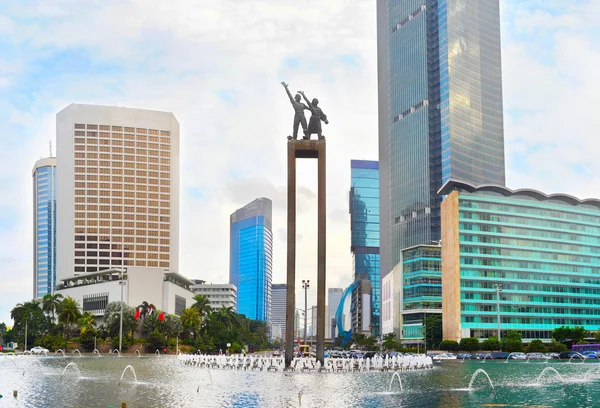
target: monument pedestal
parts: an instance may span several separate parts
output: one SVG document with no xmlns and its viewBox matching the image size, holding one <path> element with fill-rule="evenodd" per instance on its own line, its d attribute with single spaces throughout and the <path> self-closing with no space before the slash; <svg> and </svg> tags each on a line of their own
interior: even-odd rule
<svg viewBox="0 0 600 408">
<path fill-rule="evenodd" d="M 316 356 L 322 367 L 324 363 L 325 318 L 326 268 L 326 146 L 325 139 L 313 140 L 299 140 L 289 139 L 288 144 L 288 158 L 287 237 L 287 276 L 286 299 L 286 327 L 285 350 L 285 366 L 289 367 L 293 358 L 294 348 L 295 292 L 296 276 L 295 272 L 296 260 L 296 159 L 301 158 L 318 159 L 318 217 L 317 262 L 318 266 L 317 289 L 317 343 Z"/>
</svg>

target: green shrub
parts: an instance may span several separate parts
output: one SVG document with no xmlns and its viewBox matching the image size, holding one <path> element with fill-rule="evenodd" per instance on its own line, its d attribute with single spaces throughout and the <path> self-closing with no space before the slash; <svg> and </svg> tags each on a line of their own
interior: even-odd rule
<svg viewBox="0 0 600 408">
<path fill-rule="evenodd" d="M 568 347 L 564 344 L 560 342 L 558 342 L 553 339 L 549 346 L 548 345 L 548 349 L 550 352 L 554 352 L 558 353 L 568 351 Z"/>
<path fill-rule="evenodd" d="M 122 339 L 122 349 L 125 350 L 130 347 L 133 343 L 130 337 L 128 336 L 123 336 Z M 119 336 L 117 335 L 112 338 L 111 342 L 114 349 L 118 349 L 119 347 Z"/>
<path fill-rule="evenodd" d="M 478 339 L 474 337 L 470 337 L 466 338 L 462 338 L 460 342 L 460 349 L 463 350 L 468 351 L 470 352 L 475 351 L 480 349 L 480 344 Z"/>
<path fill-rule="evenodd" d="M 458 350 L 459 345 L 457 341 L 451 340 L 443 340 L 439 345 L 439 349 L 446 351 L 453 351 Z"/>
<path fill-rule="evenodd" d="M 547 346 L 543 344 L 544 343 L 540 340 L 533 340 L 528 344 L 527 349 L 526 349 L 528 353 L 537 352 L 542 353 L 546 353 L 548 350 Z"/>
<path fill-rule="evenodd" d="M 45 335 L 38 340 L 38 344 L 42 347 L 46 348 L 51 351 L 55 351 L 59 349 L 66 349 L 66 339 L 60 335 Z"/>
<path fill-rule="evenodd" d="M 83 350 L 89 352 L 94 350 L 95 337 L 93 333 L 91 332 L 86 332 L 80 336 L 80 345 Z"/>
<path fill-rule="evenodd" d="M 165 347 L 165 337 L 161 333 L 156 330 L 153 331 L 153 332 L 148 335 L 147 342 L 148 346 L 152 352 L 157 351 L 155 350 L 160 350 L 162 351 Z"/>
<path fill-rule="evenodd" d="M 496 336 L 492 336 L 482 342 L 481 343 L 481 349 L 486 351 L 490 351 L 499 350 L 500 348 L 500 342 L 499 342 L 497 337 Z"/>
<path fill-rule="evenodd" d="M 505 339 L 503 338 L 501 342 L 501 347 L 502 351 L 507 352 L 522 352 L 524 351 L 524 347 L 522 341 L 519 339 L 509 338 Z"/>
</svg>

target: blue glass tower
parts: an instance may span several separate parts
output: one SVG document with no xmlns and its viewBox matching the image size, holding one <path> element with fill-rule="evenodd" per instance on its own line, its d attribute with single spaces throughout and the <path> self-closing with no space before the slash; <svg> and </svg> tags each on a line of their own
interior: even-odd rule
<svg viewBox="0 0 600 408">
<path fill-rule="evenodd" d="M 53 294 L 56 287 L 56 166 L 56 158 L 51 157 L 37 161 L 33 170 L 34 228 L 33 240 L 34 246 L 33 287 L 33 298 L 40 298 L 47 294 Z"/>
<path fill-rule="evenodd" d="M 349 201 L 350 205 L 351 227 L 351 250 L 353 257 L 354 280 L 371 280 L 371 302 L 370 309 L 371 335 L 380 336 L 380 311 L 381 307 L 380 276 L 380 259 L 379 248 L 380 236 L 379 213 L 379 163 L 375 161 L 351 160 L 351 185 Z M 352 306 L 353 311 L 356 306 Z"/>
<path fill-rule="evenodd" d="M 237 312 L 253 320 L 270 321 L 271 317 L 272 254 L 273 250 L 272 225 L 272 201 L 266 198 L 259 198 L 233 213 L 230 217 L 230 283 L 236 286 L 238 290 Z"/>
<path fill-rule="evenodd" d="M 505 184 L 499 4 L 498 0 L 377 0 L 379 109 L 379 138 L 382 229 L 381 233 L 382 275 L 389 273 L 401 260 L 401 251 L 406 248 L 439 240 L 441 232 L 440 206 L 441 198 L 437 193 L 442 184 L 453 177 L 478 184 Z"/>
</svg>

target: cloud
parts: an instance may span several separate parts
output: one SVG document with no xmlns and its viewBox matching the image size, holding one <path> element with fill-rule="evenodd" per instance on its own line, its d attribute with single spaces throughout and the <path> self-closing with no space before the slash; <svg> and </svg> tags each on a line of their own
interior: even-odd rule
<svg viewBox="0 0 600 408">
<path fill-rule="evenodd" d="M 331 122 L 323 128 L 327 139 L 327 243 L 328 286 L 346 287 L 352 279 L 349 218 L 346 213 L 350 174 L 350 159 L 377 159 L 377 93 L 375 5 L 372 0 L 253 0 L 182 0 L 175 2 L 155 0 L 112 0 L 89 2 L 71 0 L 4 2 L 0 5 L 0 125 L 0 207 L 9 209 L 13 223 L 0 229 L 0 258 L 10 258 L 0 265 L 0 320 L 7 320 L 14 303 L 28 300 L 32 292 L 32 223 L 31 170 L 36 160 L 47 154 L 49 140 L 54 140 L 56 113 L 72 102 L 136 107 L 174 112 L 181 125 L 180 272 L 187 276 L 221 283 L 228 280 L 229 214 L 259 196 L 271 197 L 274 207 L 274 282 L 283 282 L 286 275 L 286 151 L 286 136 L 291 133 L 293 112 L 279 81 L 288 81 L 293 90 L 303 89 L 309 97 L 318 97 Z M 503 57 L 506 128 L 507 184 L 512 187 L 535 187 L 549 192 L 560 191 L 580 196 L 600 196 L 599 168 L 594 154 L 598 149 L 598 81 L 597 77 L 600 3 L 594 0 L 576 2 L 507 0 L 502 2 Z M 316 160 L 302 160 L 297 162 L 298 193 L 297 288 L 302 279 L 316 280 Z M 315 303 L 316 285 L 309 295 L 309 303 Z"/>
</svg>

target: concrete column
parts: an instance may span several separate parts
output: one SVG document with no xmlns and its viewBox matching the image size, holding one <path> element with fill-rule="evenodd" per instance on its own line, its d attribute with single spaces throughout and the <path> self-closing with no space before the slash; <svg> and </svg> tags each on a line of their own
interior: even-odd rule
<svg viewBox="0 0 600 408">
<path fill-rule="evenodd" d="M 295 315 L 295 280 L 296 232 L 296 168 L 295 145 L 294 141 L 288 141 L 288 185 L 287 190 L 288 194 L 287 199 L 287 259 L 286 304 L 286 326 L 285 349 L 285 366 L 289 367 L 293 358 L 294 348 L 294 331 L 295 327 L 294 323 Z"/>
<path fill-rule="evenodd" d="M 317 360 L 321 362 L 321 366 L 324 366 L 325 317 L 326 297 L 326 149 L 325 140 L 320 140 L 318 146 L 318 239 L 317 243 L 318 247 L 318 266 L 317 289 L 317 341 L 316 354 Z"/>
</svg>

